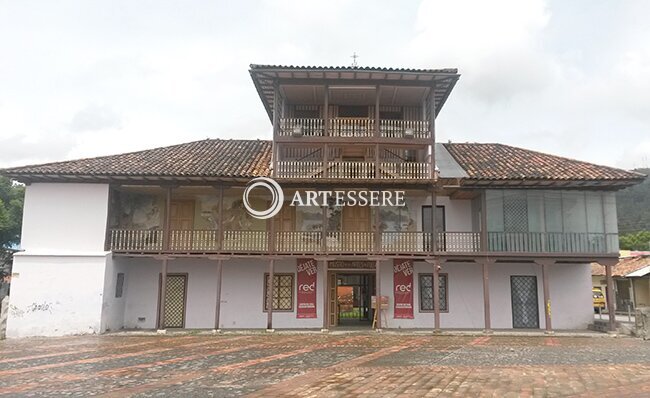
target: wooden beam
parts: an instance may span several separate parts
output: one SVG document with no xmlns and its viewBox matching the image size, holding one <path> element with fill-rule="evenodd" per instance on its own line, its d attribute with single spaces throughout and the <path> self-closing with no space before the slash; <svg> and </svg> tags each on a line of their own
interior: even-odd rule
<svg viewBox="0 0 650 398">
<path fill-rule="evenodd" d="M 167 268 L 168 268 L 168 258 L 164 257 L 161 263 L 160 291 L 159 298 L 159 308 L 158 323 L 157 327 L 159 331 L 165 331 L 165 316 L 166 294 Z"/>
<path fill-rule="evenodd" d="M 269 277 L 267 283 L 267 300 L 268 304 L 267 313 L 267 332 L 273 332 L 273 323 L 272 325 L 273 317 L 273 306 L 274 284 L 274 259 L 269 260 L 268 273 Z"/>
<path fill-rule="evenodd" d="M 439 272 L 441 267 L 441 263 L 439 259 L 434 259 L 433 264 L 433 293 L 434 315 L 434 333 L 440 333 L 440 293 L 439 276 Z"/>
<path fill-rule="evenodd" d="M 166 194 L 165 199 L 165 213 L 163 223 L 163 250 L 166 251 L 170 250 L 171 246 L 170 244 L 171 224 L 171 211 L 172 191 L 172 187 L 168 186 L 165 190 Z"/>
<path fill-rule="evenodd" d="M 376 312 L 376 321 L 377 319 L 376 330 L 380 332 L 382 328 L 381 311 L 381 260 L 376 260 L 375 264 L 375 268 L 376 288 L 375 286 L 376 306 L 375 310 Z"/>
<path fill-rule="evenodd" d="M 551 312 L 551 302 L 549 282 L 549 266 L 555 263 L 555 260 L 546 259 L 535 261 L 541 266 L 542 270 L 543 295 L 544 299 L 545 327 L 545 329 L 547 334 L 553 334 Z"/>
<path fill-rule="evenodd" d="M 215 324 L 214 328 L 215 332 L 220 332 L 220 309 L 221 297 L 222 277 L 222 273 L 223 259 L 217 259 L 217 265 L 216 263 L 217 270 L 216 291 L 215 314 Z"/>
<path fill-rule="evenodd" d="M 614 297 L 614 286 L 612 274 L 613 263 L 608 263 L 610 264 L 605 264 L 607 286 L 606 287 L 606 301 L 609 319 L 608 326 L 608 332 L 615 332 L 616 330 L 615 310 Z"/>
</svg>

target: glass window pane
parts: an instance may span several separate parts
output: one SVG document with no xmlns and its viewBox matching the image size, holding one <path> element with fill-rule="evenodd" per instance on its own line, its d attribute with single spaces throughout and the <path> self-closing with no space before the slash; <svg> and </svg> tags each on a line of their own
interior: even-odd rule
<svg viewBox="0 0 650 398">
<path fill-rule="evenodd" d="M 557 191 L 544 191 L 545 219 L 545 224 L 546 232 L 560 233 L 563 231 L 562 214 L 562 203 L 561 192 Z"/>
<path fill-rule="evenodd" d="M 587 232 L 586 223 L 586 214 L 585 197 L 584 192 L 562 191 L 562 200 L 564 224 L 564 232 L 582 233 Z"/>
<path fill-rule="evenodd" d="M 588 232 L 593 233 L 604 233 L 604 223 L 602 201 L 602 197 L 600 192 L 586 192 L 586 200 L 587 222 Z"/>
</svg>

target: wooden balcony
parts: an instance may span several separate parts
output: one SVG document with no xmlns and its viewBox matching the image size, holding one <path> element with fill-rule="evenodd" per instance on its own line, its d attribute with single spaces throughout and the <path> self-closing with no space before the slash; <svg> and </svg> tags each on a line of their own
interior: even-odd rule
<svg viewBox="0 0 650 398">
<path fill-rule="evenodd" d="M 165 250 L 165 235 L 162 230 L 140 230 L 114 229 L 110 232 L 109 250 L 121 253 L 221 253 L 266 254 L 272 246 L 269 231 L 225 231 L 222 237 L 217 230 L 169 230 L 169 248 Z M 291 255 L 342 254 L 426 255 L 432 252 L 431 234 L 426 232 L 382 232 L 376 245 L 374 232 L 370 231 L 349 232 L 345 231 L 329 231 L 324 234 L 320 231 L 285 231 L 276 233 L 274 241 L 275 253 Z M 601 254 L 618 253 L 618 235 L 599 233 L 515 233 L 489 232 L 487 236 L 486 251 L 496 253 L 528 253 Z M 457 253 L 467 254 L 484 252 L 480 232 L 442 232 L 437 234 L 436 240 L 437 252 L 450 254 Z"/>
<path fill-rule="evenodd" d="M 430 163 L 420 162 L 383 162 L 379 163 L 379 171 L 376 170 L 377 165 L 373 162 L 331 161 L 327 163 L 327 173 L 325 173 L 324 161 L 279 161 L 276 163 L 275 178 L 282 178 L 305 179 L 321 179 L 325 178 L 334 179 L 373 179 L 378 178 L 384 180 L 426 180 L 431 178 L 430 167 Z"/>
<path fill-rule="evenodd" d="M 330 118 L 328 121 L 328 128 L 326 131 L 325 120 L 320 118 L 283 118 L 279 120 L 279 127 L 278 134 L 282 137 L 302 136 L 307 137 L 332 137 L 355 138 L 365 138 L 375 136 L 376 125 L 374 118 Z M 383 119 L 379 121 L 379 137 L 386 138 L 429 139 L 431 136 L 429 125 L 429 121 L 417 120 L 385 120 Z"/>
</svg>

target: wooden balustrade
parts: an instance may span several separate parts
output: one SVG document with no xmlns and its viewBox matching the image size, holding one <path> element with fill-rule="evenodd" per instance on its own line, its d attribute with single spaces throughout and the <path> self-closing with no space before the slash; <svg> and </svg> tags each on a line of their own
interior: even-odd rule
<svg viewBox="0 0 650 398">
<path fill-rule="evenodd" d="M 375 164 L 372 162 L 357 162 L 337 161 L 328 162 L 328 177 L 336 179 L 372 179 L 375 175 Z"/>
<path fill-rule="evenodd" d="M 423 253 L 431 250 L 431 234 L 426 232 L 382 232 L 381 251 L 385 253 Z"/>
<path fill-rule="evenodd" d="M 164 231 L 160 230 L 142 230 L 112 229 L 109 235 L 110 250 L 117 252 L 134 253 L 190 252 L 201 253 L 232 253 L 236 252 L 249 253 L 265 253 L 269 251 L 269 233 L 265 231 L 225 231 L 221 237 L 217 230 L 173 230 L 169 232 L 170 246 L 166 250 L 163 244 Z M 487 251 L 493 252 L 536 253 L 616 253 L 618 249 L 618 235 L 601 233 L 542 233 L 536 232 L 522 233 L 488 232 Z M 321 231 L 283 231 L 276 234 L 276 250 L 281 253 L 294 254 L 322 253 L 325 246 L 325 253 L 376 253 L 373 231 L 326 231 L 326 240 L 323 246 Z M 431 233 L 412 231 L 402 232 L 382 232 L 378 253 L 414 254 L 431 252 Z M 476 253 L 481 251 L 481 232 L 441 232 L 436 235 L 437 251 L 444 253 Z"/>
<path fill-rule="evenodd" d="M 278 178 L 299 178 L 306 179 L 323 178 L 323 162 L 319 161 L 278 161 L 276 165 L 277 169 L 274 175 Z"/>
<path fill-rule="evenodd" d="M 324 120 L 319 118 L 280 118 L 279 133 L 280 136 L 308 136 L 312 137 L 319 136 L 324 136 Z"/>
<path fill-rule="evenodd" d="M 408 130 L 412 133 L 412 138 L 423 139 L 427 139 L 431 137 L 431 134 L 429 128 L 429 121 L 415 120 L 385 120 L 381 119 L 379 124 L 380 128 L 380 136 L 384 138 L 411 138 L 406 134 Z"/>
<path fill-rule="evenodd" d="M 380 164 L 380 179 L 426 179 L 431 178 L 429 164 L 422 162 L 386 162 Z"/>
<path fill-rule="evenodd" d="M 575 233 L 569 232 L 565 233 L 525 232 L 518 233 L 514 232 L 488 232 L 488 250 L 496 252 L 527 252 L 538 253 L 542 252 L 557 253 L 614 253 L 618 252 L 617 234 L 594 233 Z"/>
<path fill-rule="evenodd" d="M 334 118 L 329 120 L 329 136 L 334 137 L 372 137 L 374 133 L 375 120 L 368 118 Z"/>
<path fill-rule="evenodd" d="M 110 235 L 110 249 L 116 251 L 139 252 L 144 252 L 153 251 L 157 252 L 163 249 L 163 230 L 140 230 L 112 229 Z"/>
<path fill-rule="evenodd" d="M 267 252 L 269 247 L 269 235 L 267 231 L 224 231 L 223 248 L 223 252 Z"/>
<path fill-rule="evenodd" d="M 480 232 L 439 232 L 437 238 L 437 250 L 441 252 L 476 252 L 480 251 Z"/>
<path fill-rule="evenodd" d="M 374 232 L 361 231 L 357 232 L 353 231 L 350 232 L 334 231 L 326 233 L 326 248 L 328 253 L 370 253 L 374 252 Z"/>
<path fill-rule="evenodd" d="M 321 242 L 322 238 L 322 233 L 319 231 L 284 231 L 277 233 L 276 247 L 279 252 L 292 253 L 316 253 L 322 251 L 322 246 Z"/>
<path fill-rule="evenodd" d="M 215 230 L 172 230 L 170 233 L 170 250 L 175 251 L 214 251 L 219 250 L 219 233 Z"/>
</svg>

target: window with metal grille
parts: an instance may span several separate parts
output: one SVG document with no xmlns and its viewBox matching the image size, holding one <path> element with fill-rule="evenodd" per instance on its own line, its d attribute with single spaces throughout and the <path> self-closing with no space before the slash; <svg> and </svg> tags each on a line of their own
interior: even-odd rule
<svg viewBox="0 0 650 398">
<path fill-rule="evenodd" d="M 273 290 L 273 311 L 293 311 L 293 297 L 294 291 L 293 286 L 294 274 L 274 274 L 273 283 L 274 281 Z M 264 279 L 264 310 L 268 311 L 268 282 L 269 274 L 265 274 Z"/>
<path fill-rule="evenodd" d="M 434 311 L 433 294 L 433 274 L 419 274 L 420 311 L 423 312 Z M 447 274 L 439 274 L 439 301 L 440 311 L 444 312 L 448 311 L 448 278 Z"/>
</svg>

